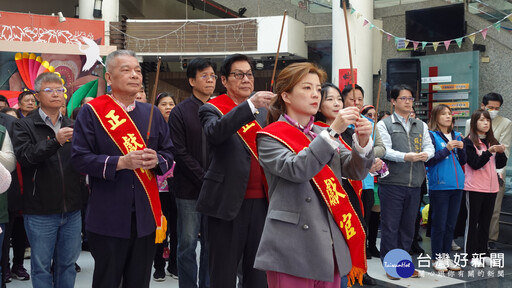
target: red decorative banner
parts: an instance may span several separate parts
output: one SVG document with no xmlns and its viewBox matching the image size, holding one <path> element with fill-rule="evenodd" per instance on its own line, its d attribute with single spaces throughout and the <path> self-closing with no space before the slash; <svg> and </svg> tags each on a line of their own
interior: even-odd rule
<svg viewBox="0 0 512 288">
<path fill-rule="evenodd" d="M 105 32 L 104 21 L 96 20 L 79 19 L 70 17 L 66 18 L 66 22 L 59 22 L 58 16 L 52 16 L 18 13 L 8 12 L 2 11 L 0 19 L 0 40 L 11 41 L 33 42 L 44 43 L 58 43 L 69 44 L 82 43 L 81 39 L 84 37 L 94 40 L 102 39 L 100 45 L 104 45 L 104 36 Z"/>
<path fill-rule="evenodd" d="M 352 84 L 351 78 L 351 69 L 347 68 L 349 69 L 339 69 L 339 85 L 338 87 L 342 90 L 347 85 Z M 353 69 L 354 73 L 354 83 L 357 84 L 357 68 L 355 68 Z"/>
</svg>

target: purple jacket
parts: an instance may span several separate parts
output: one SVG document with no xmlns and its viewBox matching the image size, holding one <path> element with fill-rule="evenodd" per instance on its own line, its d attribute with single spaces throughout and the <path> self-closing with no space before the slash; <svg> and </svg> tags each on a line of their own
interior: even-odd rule
<svg viewBox="0 0 512 288">
<path fill-rule="evenodd" d="M 75 123 L 73 139 L 72 156 L 73 163 L 77 170 L 90 176 L 90 187 L 91 191 L 85 220 L 86 230 L 101 235 L 124 238 L 130 238 L 132 213 L 136 214 L 137 232 L 138 238 L 154 233 L 156 226 L 147 196 L 140 182 L 133 171 L 127 169 L 116 171 L 117 163 L 122 153 L 105 131 L 89 105 L 84 105 L 79 114 Z M 159 163 L 155 171 L 158 175 L 162 175 L 172 167 L 174 147 L 169 137 L 169 129 L 161 113 L 153 113 L 153 118 L 149 142 L 147 146 L 158 153 Z M 136 103 L 135 109 L 128 113 L 145 140 L 146 137 L 151 105 L 146 103 Z"/>
</svg>

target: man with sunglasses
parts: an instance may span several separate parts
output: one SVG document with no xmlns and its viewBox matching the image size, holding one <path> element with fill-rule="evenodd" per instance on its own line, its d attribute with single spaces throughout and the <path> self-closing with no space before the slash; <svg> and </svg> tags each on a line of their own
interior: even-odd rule
<svg viewBox="0 0 512 288">
<path fill-rule="evenodd" d="M 209 250 L 210 288 L 234 288 L 236 284 L 237 268 L 241 259 L 241 264 L 244 288 L 267 287 L 265 272 L 253 268 L 255 256 L 263 228 L 268 205 L 265 194 L 263 176 L 256 155 L 256 132 L 265 126 L 267 108 L 275 94 L 267 91 L 260 91 L 253 94 L 254 82 L 252 59 L 244 55 L 234 54 L 226 58 L 221 67 L 221 82 L 228 92 L 211 100 L 199 109 L 199 115 L 208 144 L 211 162 L 203 178 L 203 183 L 197 204 L 197 210 L 208 217 L 208 231 L 207 239 Z"/>
<path fill-rule="evenodd" d="M 391 116 L 376 124 L 387 152 L 383 158 L 389 169 L 388 176 L 379 179 L 379 195 L 381 206 L 381 240 L 380 253 L 381 259 L 384 264 L 384 258 L 388 252 L 396 248 L 408 251 L 411 247 L 415 230 L 415 221 L 420 199 L 420 190 L 426 175 L 424 163 L 434 156 L 435 150 L 429 135 L 427 124 L 420 120 L 409 117 L 414 103 L 413 89 L 407 85 L 401 85 L 393 86 L 390 96 L 395 110 Z M 399 280 L 400 278 L 388 274 L 387 277 L 392 280 Z M 415 270 L 411 277 L 416 278 L 420 276 Z"/>
<path fill-rule="evenodd" d="M 54 73 L 47 72 L 38 76 L 33 86 L 38 93 L 34 95 L 40 104 L 40 108 L 14 124 L 13 144 L 17 159 L 21 166 L 24 192 L 23 196 L 25 229 L 31 246 L 31 266 L 32 286 L 36 288 L 41 287 L 74 287 L 76 275 L 75 263 L 79 256 L 81 248 L 81 218 L 82 196 L 80 186 L 80 174 L 71 166 L 71 144 L 70 140 L 73 134 L 73 121 L 60 113 L 60 108 L 65 101 L 64 96 L 65 89 L 62 84 L 60 76 Z M 54 264 L 53 275 L 50 270 L 52 259 Z"/>
</svg>

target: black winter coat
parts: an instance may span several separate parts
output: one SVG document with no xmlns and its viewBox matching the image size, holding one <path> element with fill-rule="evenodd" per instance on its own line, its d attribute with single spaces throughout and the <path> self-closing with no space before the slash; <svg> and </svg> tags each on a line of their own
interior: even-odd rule
<svg viewBox="0 0 512 288">
<path fill-rule="evenodd" d="M 82 205 L 82 196 L 80 186 L 80 174 L 71 166 L 71 142 L 66 142 L 62 146 L 57 142 L 55 133 L 51 127 L 47 126 L 37 110 L 14 124 L 14 136 L 12 140 L 16 157 L 21 166 L 23 181 L 23 210 L 25 214 L 35 214 L 44 215 L 71 212 L 81 209 Z M 72 126 L 73 120 L 63 116 L 61 127 Z"/>
</svg>

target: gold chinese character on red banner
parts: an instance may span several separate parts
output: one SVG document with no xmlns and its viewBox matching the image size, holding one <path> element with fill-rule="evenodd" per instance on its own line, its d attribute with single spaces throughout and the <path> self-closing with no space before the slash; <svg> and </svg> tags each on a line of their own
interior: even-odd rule
<svg viewBox="0 0 512 288">
<path fill-rule="evenodd" d="M 243 133 L 245 133 L 251 128 L 256 125 L 254 124 L 256 123 L 250 123 L 245 125 L 241 128 L 243 129 Z"/>
<path fill-rule="evenodd" d="M 351 219 L 352 215 L 351 213 L 347 213 L 342 215 L 342 221 L 340 221 L 340 228 L 345 229 L 346 235 L 347 240 L 348 240 L 356 234 L 356 232 L 354 228 L 351 224 Z"/>
<path fill-rule="evenodd" d="M 111 125 L 110 130 L 114 130 L 127 121 L 128 120 L 124 119 L 119 120 L 120 115 L 115 115 L 115 111 L 114 110 L 110 110 L 108 114 L 104 117 L 112 120 L 108 120 L 108 123 Z"/>
<path fill-rule="evenodd" d="M 122 136 L 122 138 L 124 141 L 123 145 L 124 145 L 128 152 L 130 152 L 138 150 L 138 149 L 143 147 L 143 145 L 137 142 L 137 140 L 133 133 L 128 133 L 127 136 Z"/>
<path fill-rule="evenodd" d="M 145 169 L 140 168 L 141 172 L 146 174 L 149 180 L 152 180 L 153 178 L 154 173 L 151 170 Z"/>
<path fill-rule="evenodd" d="M 328 194 L 329 198 L 330 205 L 334 206 L 335 205 L 339 204 L 339 197 L 345 198 L 347 196 L 346 195 L 338 191 L 337 188 L 334 177 L 331 177 L 331 178 L 324 180 L 324 182 L 326 186 L 326 190 Z"/>
</svg>

